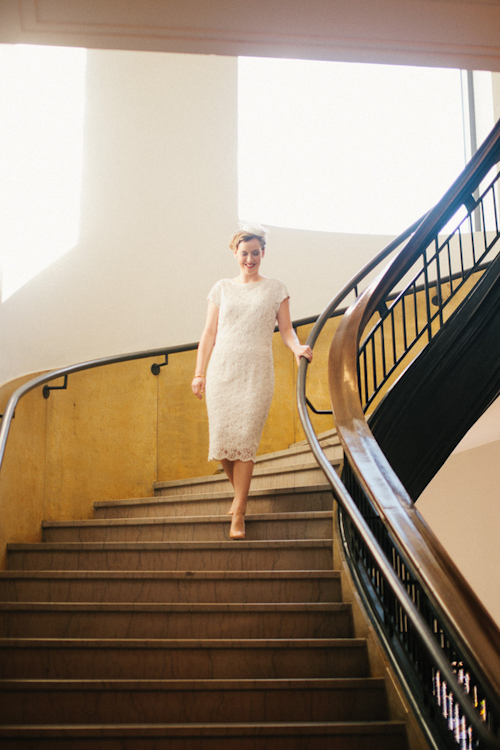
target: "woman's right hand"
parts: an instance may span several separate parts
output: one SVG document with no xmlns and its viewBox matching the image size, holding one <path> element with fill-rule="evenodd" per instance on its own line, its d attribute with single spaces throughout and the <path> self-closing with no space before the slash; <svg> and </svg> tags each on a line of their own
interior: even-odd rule
<svg viewBox="0 0 500 750">
<path fill-rule="evenodd" d="M 206 380 L 204 376 L 195 376 L 192 381 L 191 386 L 192 391 L 194 395 L 201 399 L 205 390 L 205 384 Z"/>
</svg>

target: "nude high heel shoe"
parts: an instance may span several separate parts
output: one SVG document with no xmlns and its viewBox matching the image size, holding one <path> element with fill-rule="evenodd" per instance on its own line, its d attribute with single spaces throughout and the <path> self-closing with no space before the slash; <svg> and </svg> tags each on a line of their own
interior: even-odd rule
<svg viewBox="0 0 500 750">
<path fill-rule="evenodd" d="M 229 533 L 229 538 L 235 540 L 245 540 L 245 519 L 243 514 L 240 515 L 233 515 L 232 518 L 231 525 Z M 238 522 L 241 517 L 242 521 L 241 526 Z M 241 527 L 237 529 L 235 528 L 237 525 Z"/>
</svg>

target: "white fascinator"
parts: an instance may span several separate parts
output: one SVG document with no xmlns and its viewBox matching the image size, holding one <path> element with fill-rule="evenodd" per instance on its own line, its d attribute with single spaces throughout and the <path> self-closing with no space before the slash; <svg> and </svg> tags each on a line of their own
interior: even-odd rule
<svg viewBox="0 0 500 750">
<path fill-rule="evenodd" d="M 247 221 L 240 221 L 239 223 L 241 231 L 247 232 L 251 234 L 255 235 L 259 237 L 265 237 L 269 234 L 269 230 L 265 227 L 255 222 Z"/>
</svg>

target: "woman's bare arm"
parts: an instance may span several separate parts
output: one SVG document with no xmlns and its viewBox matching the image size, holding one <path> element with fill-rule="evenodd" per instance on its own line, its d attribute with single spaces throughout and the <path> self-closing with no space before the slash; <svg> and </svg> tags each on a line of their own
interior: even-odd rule
<svg viewBox="0 0 500 750">
<path fill-rule="evenodd" d="M 306 345 L 301 345 L 294 329 L 292 325 L 288 297 L 281 304 L 278 313 L 277 320 L 281 336 L 284 343 L 294 354 L 298 366 L 300 363 L 300 358 L 304 357 L 312 362 L 312 349 Z"/>
<path fill-rule="evenodd" d="M 198 346 L 195 373 L 191 386 L 194 394 L 201 399 L 205 389 L 205 371 L 214 346 L 217 332 L 219 309 L 214 302 L 209 301 L 205 326 Z"/>
</svg>

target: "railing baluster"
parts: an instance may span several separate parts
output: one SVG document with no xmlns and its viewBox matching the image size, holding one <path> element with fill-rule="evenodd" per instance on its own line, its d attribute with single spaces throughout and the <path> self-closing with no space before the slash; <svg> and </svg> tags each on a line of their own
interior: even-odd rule
<svg viewBox="0 0 500 750">
<path fill-rule="evenodd" d="M 438 313 L 440 325 L 441 327 L 443 323 L 443 297 L 442 290 L 441 267 L 441 260 L 440 253 L 438 247 L 438 242 L 436 237 L 435 244 L 436 270 L 436 285 L 437 297 Z M 430 311 L 430 305 L 429 308 Z M 432 336 L 432 330 L 431 333 Z"/>
<path fill-rule="evenodd" d="M 376 358 L 375 345 L 375 339 L 373 338 L 371 339 L 372 361 L 373 383 L 373 391 L 371 395 L 373 399 L 373 395 L 377 390 L 378 383 L 377 372 Z"/>
<path fill-rule="evenodd" d="M 427 321 L 424 330 L 426 329 L 428 333 L 428 341 L 432 340 L 431 339 L 431 312 L 430 308 L 429 287 L 428 270 L 427 259 L 424 254 L 423 260 L 424 264 L 424 289 L 425 299 L 426 315 Z"/>
<path fill-rule="evenodd" d="M 461 268 L 461 272 L 462 282 L 464 279 L 465 272 L 464 259 L 463 248 L 462 231 L 460 226 L 458 229 L 459 244 L 460 256 Z"/>
<path fill-rule="evenodd" d="M 473 229 L 473 219 L 472 214 L 469 215 L 470 225 L 470 234 L 471 242 L 472 262 L 472 266 L 473 268 L 476 264 L 476 258 L 475 241 L 475 237 Z"/>
<path fill-rule="evenodd" d="M 496 235 L 498 236 L 500 230 L 499 229 L 499 217 L 497 207 L 497 196 L 494 185 L 492 187 L 493 212 L 493 213 L 495 220 Z M 497 184 L 497 188 L 498 190 L 498 186 Z"/>
<path fill-rule="evenodd" d="M 382 369 L 383 379 L 385 380 L 387 376 L 386 358 L 385 335 L 384 323 L 380 327 L 380 344 L 382 365 Z M 386 317 L 384 322 L 389 319 Z"/>
<path fill-rule="evenodd" d="M 453 296 L 454 291 L 453 280 L 453 267 L 451 249 L 451 244 L 448 240 L 446 244 L 447 248 L 447 255 L 449 272 L 450 286 L 450 297 Z"/>
<path fill-rule="evenodd" d="M 406 307 L 406 298 L 403 298 L 402 305 L 402 321 L 403 343 L 403 353 L 408 348 L 407 331 Z"/>
</svg>

